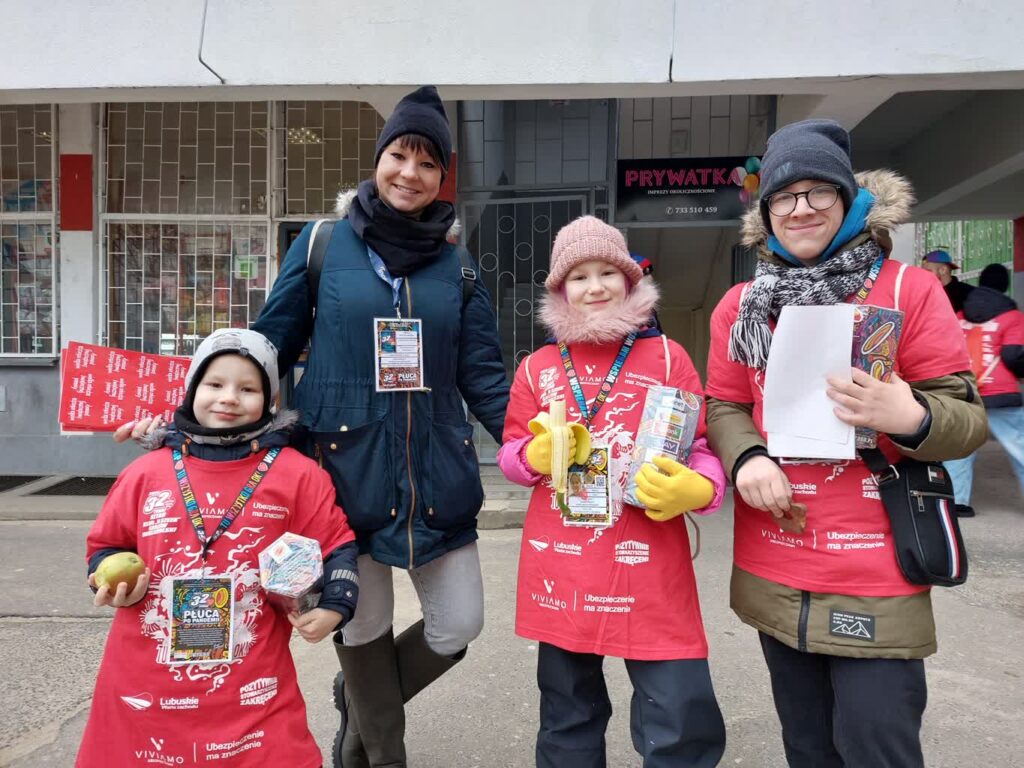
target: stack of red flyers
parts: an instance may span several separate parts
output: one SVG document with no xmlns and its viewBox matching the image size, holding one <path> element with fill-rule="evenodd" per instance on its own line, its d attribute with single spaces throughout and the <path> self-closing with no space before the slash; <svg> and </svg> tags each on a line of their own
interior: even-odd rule
<svg viewBox="0 0 1024 768">
<path fill-rule="evenodd" d="M 71 342 L 61 353 L 61 397 L 59 419 L 62 429 L 70 431 L 112 431 L 126 422 L 160 414 L 168 422 L 184 396 L 184 382 L 190 359 L 186 357 L 172 357 Z"/>
</svg>

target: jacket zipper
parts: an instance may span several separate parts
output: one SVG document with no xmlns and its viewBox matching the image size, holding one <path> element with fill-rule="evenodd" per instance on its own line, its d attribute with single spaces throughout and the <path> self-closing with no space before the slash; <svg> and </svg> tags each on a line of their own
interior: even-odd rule
<svg viewBox="0 0 1024 768">
<path fill-rule="evenodd" d="M 810 592 L 806 591 L 801 591 L 801 604 L 798 625 L 798 650 L 801 652 L 807 652 L 807 626 L 810 604 Z"/>
<path fill-rule="evenodd" d="M 407 526 L 409 554 L 409 562 L 408 569 L 414 569 L 414 554 L 413 531 L 414 516 L 416 504 L 416 493 L 411 464 L 411 441 L 412 419 L 411 400 L 412 392 L 407 392 L 407 418 L 406 451 L 407 472 L 409 480 L 411 495 Z M 412 317 L 413 309 L 410 285 L 410 277 L 406 276 L 404 280 L 407 300 L 407 316 Z"/>
</svg>

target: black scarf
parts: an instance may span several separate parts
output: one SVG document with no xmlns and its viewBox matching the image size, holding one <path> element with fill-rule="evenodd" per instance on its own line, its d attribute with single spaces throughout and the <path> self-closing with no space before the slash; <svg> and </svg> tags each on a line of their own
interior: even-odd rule
<svg viewBox="0 0 1024 768">
<path fill-rule="evenodd" d="M 364 180 L 359 186 L 348 213 L 348 217 L 354 232 L 378 254 L 393 277 L 404 277 L 437 258 L 446 242 L 446 236 L 455 219 L 455 209 L 450 203 L 436 200 L 424 209 L 420 218 L 411 218 L 392 209 L 379 197 L 372 180 Z"/>
</svg>

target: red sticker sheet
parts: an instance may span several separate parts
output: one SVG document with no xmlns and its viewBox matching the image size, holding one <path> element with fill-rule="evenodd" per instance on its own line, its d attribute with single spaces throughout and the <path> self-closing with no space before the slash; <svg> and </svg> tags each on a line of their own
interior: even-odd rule
<svg viewBox="0 0 1024 768">
<path fill-rule="evenodd" d="M 62 428 L 68 431 L 112 431 L 125 422 L 155 415 L 160 415 L 169 422 L 174 411 L 184 398 L 184 382 L 190 359 L 186 357 L 172 357 L 72 342 L 61 353 L 61 395 L 59 421 Z"/>
</svg>

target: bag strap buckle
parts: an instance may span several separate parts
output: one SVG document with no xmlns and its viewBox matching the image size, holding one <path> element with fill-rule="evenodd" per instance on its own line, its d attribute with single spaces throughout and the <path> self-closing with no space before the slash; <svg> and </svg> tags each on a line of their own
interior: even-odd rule
<svg viewBox="0 0 1024 768">
<path fill-rule="evenodd" d="M 900 473 L 894 464 L 890 464 L 887 468 L 878 473 L 874 474 L 876 482 L 879 486 L 897 481 L 900 477 Z"/>
</svg>

